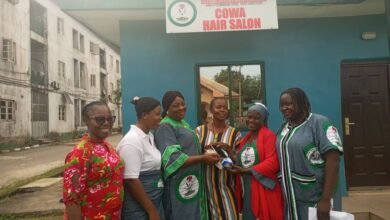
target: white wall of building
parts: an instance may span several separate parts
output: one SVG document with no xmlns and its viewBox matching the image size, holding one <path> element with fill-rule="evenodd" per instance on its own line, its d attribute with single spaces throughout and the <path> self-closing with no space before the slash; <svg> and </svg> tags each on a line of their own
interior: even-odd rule
<svg viewBox="0 0 390 220">
<path fill-rule="evenodd" d="M 34 0 L 39 4 L 47 9 L 47 40 L 43 40 L 48 49 L 48 80 L 49 86 L 48 91 L 49 132 L 64 133 L 75 131 L 75 99 L 83 100 L 87 103 L 101 99 L 100 82 L 100 70 L 99 54 L 91 54 L 90 49 L 90 42 L 98 44 L 100 49 L 105 50 L 107 66 L 106 70 L 108 94 L 113 98 L 111 85 L 117 90 L 117 81 L 121 79 L 121 74 L 116 72 L 116 60 L 120 61 L 119 53 L 110 47 L 94 33 L 77 21 L 66 14 L 51 0 Z M 0 136 L 5 137 L 31 136 L 31 86 L 29 73 L 31 56 L 30 42 L 32 38 L 37 39 L 37 35 L 30 31 L 30 0 L 20 0 L 18 4 L 13 4 L 6 0 L 0 0 L 0 38 L 9 38 L 16 42 L 16 63 L 11 63 L 0 60 L 0 99 L 14 100 L 16 104 L 15 115 L 15 120 L 8 121 L 0 120 Z M 74 88 L 74 59 L 85 64 L 85 88 Z M 81 34 L 84 39 L 84 52 L 73 48 L 73 30 L 77 30 L 79 39 Z M 66 120 L 60 120 L 59 114 L 59 105 L 66 105 Z M 58 60 L 66 64 L 64 75 L 59 74 Z M 58 18 L 62 20 L 64 25 L 63 33 L 58 33 Z M 117 115 L 118 111 L 116 104 L 109 102 L 110 109 Z M 64 93 L 68 94 L 73 103 L 68 103 L 64 98 Z M 91 86 L 91 75 L 95 75 L 95 86 Z M 113 65 L 109 62 L 112 55 Z M 55 83 L 57 88 L 49 85 Z M 2 44 L 2 39 L 0 39 L 0 47 Z M 119 123 L 115 123 L 116 128 Z"/>
<path fill-rule="evenodd" d="M 6 0 L 2 0 L 0 3 L 0 65 L 0 100 L 10 100 L 14 102 L 14 120 L 4 120 L 0 119 L 0 139 L 3 137 L 13 137 L 28 136 L 31 131 L 31 115 L 29 110 L 31 109 L 30 81 L 29 68 L 30 63 L 29 22 L 29 1 L 24 1 L 22 5 L 21 3 L 15 5 Z M 8 61 L 4 59 L 3 48 L 3 39 L 11 39 L 15 46 L 15 61 Z"/>
<path fill-rule="evenodd" d="M 73 131 L 75 127 L 74 123 L 74 99 L 86 100 L 86 103 L 100 99 L 100 70 L 99 55 L 90 53 L 90 42 L 98 44 L 101 49 L 105 50 L 106 54 L 107 68 L 107 81 L 108 87 L 112 82 L 116 88 L 117 80 L 120 80 L 120 73 L 116 73 L 115 68 L 115 63 L 117 59 L 120 63 L 120 57 L 118 53 L 111 48 L 94 33 L 74 19 L 63 12 L 56 4 L 51 1 L 45 0 L 37 0 L 35 1 L 47 9 L 48 27 L 48 61 L 49 83 L 54 82 L 59 83 L 59 90 L 49 94 L 49 132 L 56 132 L 60 133 Z M 85 64 L 86 67 L 85 76 L 86 89 L 74 88 L 74 59 Z M 84 52 L 79 49 L 73 49 L 73 30 L 78 31 L 79 48 L 81 44 L 80 39 L 81 34 L 84 39 Z M 58 120 L 58 104 L 65 104 L 68 118 L 67 117 L 66 122 Z M 58 61 L 65 62 L 65 77 L 58 75 Z M 62 91 L 68 93 L 72 99 L 73 104 L 67 104 L 63 103 Z M 63 34 L 58 32 L 58 19 L 63 19 L 64 29 Z M 95 75 L 96 80 L 95 87 L 91 86 L 91 75 Z M 118 113 L 116 105 L 109 104 L 110 108 Z M 110 67 L 110 56 L 112 56 L 114 61 L 114 65 Z"/>
</svg>

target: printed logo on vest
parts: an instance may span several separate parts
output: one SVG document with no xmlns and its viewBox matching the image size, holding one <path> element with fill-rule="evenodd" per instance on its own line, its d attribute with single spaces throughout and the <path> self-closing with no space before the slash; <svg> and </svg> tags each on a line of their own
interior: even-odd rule
<svg viewBox="0 0 390 220">
<path fill-rule="evenodd" d="M 241 156 L 241 161 L 244 168 L 252 167 L 255 162 L 255 152 L 253 148 L 248 146 L 242 153 Z"/>
<path fill-rule="evenodd" d="M 189 176 L 185 176 L 181 181 L 179 185 L 179 189 L 178 189 L 180 197 L 186 200 L 192 199 L 193 198 L 198 194 L 200 185 L 199 186 L 199 181 L 197 177 L 198 176 L 192 175 L 187 175 Z"/>
<path fill-rule="evenodd" d="M 314 147 L 309 150 L 308 151 L 306 154 L 307 159 L 309 160 L 311 164 L 316 165 L 320 165 L 324 163 L 324 160 L 322 158 L 320 153 L 316 147 Z"/>
<path fill-rule="evenodd" d="M 331 143 L 333 145 L 339 149 L 341 152 L 342 150 L 342 143 L 338 132 L 336 127 L 333 126 L 329 126 L 326 131 L 326 135 L 328 139 Z"/>
<path fill-rule="evenodd" d="M 163 188 L 164 186 L 164 184 L 161 178 L 157 181 L 157 188 Z"/>
</svg>

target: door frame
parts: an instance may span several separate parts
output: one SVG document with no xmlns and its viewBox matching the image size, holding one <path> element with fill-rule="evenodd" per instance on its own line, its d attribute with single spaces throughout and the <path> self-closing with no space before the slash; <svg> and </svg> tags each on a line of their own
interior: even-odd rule
<svg viewBox="0 0 390 220">
<path fill-rule="evenodd" d="M 342 133 L 343 137 L 342 138 L 344 142 L 345 140 L 345 123 L 344 119 L 345 115 L 344 102 L 344 97 L 342 83 L 343 78 L 342 71 L 343 66 L 347 65 L 352 66 L 357 66 L 355 67 L 362 66 L 373 65 L 380 64 L 387 65 L 389 70 L 387 79 L 388 79 L 388 90 L 390 93 L 390 58 L 388 57 L 380 57 L 380 58 L 358 59 L 345 59 L 340 62 L 340 83 L 341 115 Z M 349 165 L 346 156 L 344 155 L 345 160 L 344 161 L 345 174 L 346 174 L 345 178 L 347 190 L 350 188 L 350 177 L 352 174 L 350 170 L 349 168 L 348 170 Z M 389 97 L 389 104 L 390 102 L 390 95 Z"/>
</svg>

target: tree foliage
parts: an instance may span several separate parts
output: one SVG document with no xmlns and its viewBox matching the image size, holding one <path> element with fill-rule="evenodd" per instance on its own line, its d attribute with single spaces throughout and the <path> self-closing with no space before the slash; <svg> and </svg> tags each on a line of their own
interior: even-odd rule
<svg viewBox="0 0 390 220">
<path fill-rule="evenodd" d="M 241 89 L 241 99 L 244 104 L 252 103 L 254 99 L 255 100 L 262 100 L 261 93 L 261 79 L 260 75 L 258 76 L 243 75 L 240 71 L 231 70 L 231 88 L 233 92 L 240 93 Z M 229 73 L 227 69 L 225 69 L 218 73 L 214 76 L 214 80 L 219 83 L 229 87 Z"/>
</svg>

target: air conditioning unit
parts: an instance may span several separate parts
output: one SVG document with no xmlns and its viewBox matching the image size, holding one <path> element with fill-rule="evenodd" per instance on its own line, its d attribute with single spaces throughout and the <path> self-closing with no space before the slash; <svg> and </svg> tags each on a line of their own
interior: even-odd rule
<svg viewBox="0 0 390 220">
<path fill-rule="evenodd" d="M 9 0 L 7 1 L 15 5 L 19 3 L 19 0 Z"/>
</svg>

